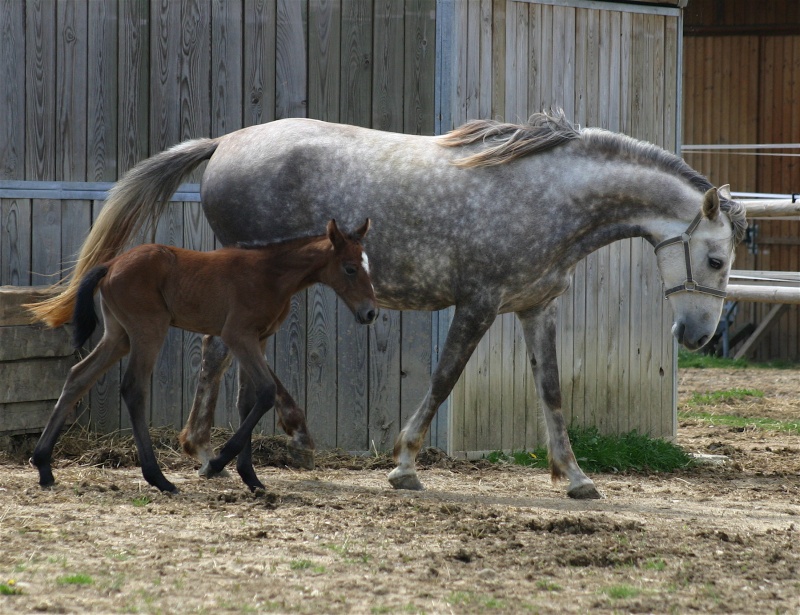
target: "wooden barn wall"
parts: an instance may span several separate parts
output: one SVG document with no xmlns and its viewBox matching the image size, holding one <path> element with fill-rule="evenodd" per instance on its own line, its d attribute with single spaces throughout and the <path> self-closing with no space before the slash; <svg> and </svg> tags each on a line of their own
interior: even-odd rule
<svg viewBox="0 0 800 615">
<path fill-rule="evenodd" d="M 242 127 L 284 117 L 303 116 L 407 133 L 434 134 L 435 0 L 0 0 L 0 179 L 112 183 L 137 162 L 185 139 L 224 134 Z M 427 389 L 438 315 L 385 311 L 372 328 L 359 326 L 330 290 L 316 287 L 294 301 L 289 319 L 268 347 L 268 359 L 299 404 L 307 409 L 309 426 L 319 446 L 361 450 L 391 448 L 400 427 Z M 102 201 L 19 198 L 0 200 L 0 284 L 35 285 L 52 283 L 71 261 L 102 205 Z M 172 330 L 153 375 L 151 424 L 181 426 L 188 415 L 200 362 L 200 337 Z M 197 203 L 173 203 L 158 227 L 157 240 L 196 249 L 212 249 L 216 242 Z M 91 426 L 109 432 L 130 425 L 119 395 L 120 368 L 116 367 L 91 391 L 86 405 Z M 238 425 L 235 407 L 236 379 L 232 369 L 225 378 L 216 423 Z M 431 434 L 435 444 L 447 435 L 436 423 Z M 274 416 L 267 415 L 265 432 L 274 431 Z"/>
<path fill-rule="evenodd" d="M 684 63 L 684 88 L 683 142 L 688 145 L 800 143 L 800 4 L 792 1 L 771 1 L 759 3 L 759 10 L 754 10 L 755 4 L 738 0 L 723 5 L 705 0 L 693 0 L 687 11 Z M 796 149 L 762 151 L 757 154 L 740 152 L 684 153 L 685 159 L 717 185 L 730 183 L 734 191 L 782 194 L 800 193 L 800 153 Z M 756 246 L 754 252 L 744 245 L 738 249 L 735 269 L 800 271 L 800 223 L 796 220 L 756 220 Z M 800 356 L 800 308 L 792 305 L 758 346 L 753 357 L 758 360 L 784 359 L 795 360 Z M 735 327 L 760 323 L 772 306 L 767 304 L 741 303 Z"/>
<path fill-rule="evenodd" d="M 534 111 L 560 106 L 581 125 L 605 127 L 676 150 L 678 139 L 680 16 L 679 10 L 600 2 L 485 0 L 468 3 L 440 2 L 439 24 L 453 24 L 442 36 L 451 41 L 451 56 L 440 61 L 450 71 L 449 90 L 443 92 L 442 115 L 452 126 L 482 116 L 522 122 Z M 675 347 L 669 332 L 671 313 L 664 299 L 651 246 L 641 239 L 618 242 L 589 256 L 576 270 L 571 290 L 560 299 L 559 351 L 564 408 L 568 423 L 597 426 L 601 432 L 626 432 L 634 429 L 657 436 L 674 436 L 676 392 Z M 452 397 L 452 450 L 469 452 L 531 448 L 544 438 L 538 400 L 520 326 L 514 314 L 499 317 L 479 345 Z"/>
</svg>

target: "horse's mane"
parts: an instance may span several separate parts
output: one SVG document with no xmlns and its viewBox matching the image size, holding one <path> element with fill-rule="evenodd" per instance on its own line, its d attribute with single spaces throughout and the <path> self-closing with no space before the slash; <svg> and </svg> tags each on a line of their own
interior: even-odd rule
<svg viewBox="0 0 800 615">
<path fill-rule="evenodd" d="M 579 129 L 570 122 L 561 108 L 552 111 L 533 114 L 525 124 L 504 123 L 492 120 L 473 120 L 438 138 L 438 144 L 447 147 L 461 147 L 480 143 L 483 147 L 478 151 L 455 160 L 453 164 L 462 167 L 487 167 L 507 163 L 519 158 L 549 150 L 572 141 L 580 140 L 587 146 L 587 150 L 602 156 L 613 155 L 617 158 L 637 162 L 644 162 L 682 178 L 702 193 L 714 187 L 705 177 L 693 169 L 680 158 L 658 146 L 620 134 L 597 128 Z M 733 200 L 721 199 L 720 207 L 730 218 L 733 226 L 734 239 L 737 244 L 743 240 L 747 226 L 744 205 Z"/>
</svg>

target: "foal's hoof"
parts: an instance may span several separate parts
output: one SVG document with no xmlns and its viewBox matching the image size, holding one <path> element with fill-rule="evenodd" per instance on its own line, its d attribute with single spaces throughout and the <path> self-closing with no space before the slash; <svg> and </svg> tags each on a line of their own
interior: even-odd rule
<svg viewBox="0 0 800 615">
<path fill-rule="evenodd" d="M 203 477 L 207 479 L 215 478 L 220 477 L 229 477 L 230 475 L 228 471 L 224 468 L 217 472 L 214 471 L 211 467 L 210 462 L 207 461 L 202 465 L 198 471 L 199 476 Z"/>
<path fill-rule="evenodd" d="M 568 497 L 575 499 L 599 499 L 603 498 L 592 483 L 585 483 L 567 491 Z"/>
<path fill-rule="evenodd" d="M 315 461 L 313 449 L 310 449 L 299 446 L 290 441 L 288 444 L 288 450 L 291 461 L 294 467 L 307 470 L 311 470 L 315 469 Z"/>
<path fill-rule="evenodd" d="M 394 489 L 399 489 L 421 491 L 425 489 L 415 473 L 406 473 L 402 474 L 398 472 L 398 469 L 394 469 L 388 476 L 388 480 Z"/>
</svg>

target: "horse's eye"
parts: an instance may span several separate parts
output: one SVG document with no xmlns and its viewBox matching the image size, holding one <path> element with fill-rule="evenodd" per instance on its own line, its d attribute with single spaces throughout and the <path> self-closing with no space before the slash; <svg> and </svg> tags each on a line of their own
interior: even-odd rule
<svg viewBox="0 0 800 615">
<path fill-rule="evenodd" d="M 710 267 L 718 270 L 722 268 L 723 264 L 723 262 L 719 259 L 714 258 L 710 258 L 708 262 Z"/>
<path fill-rule="evenodd" d="M 345 273 L 349 276 L 355 276 L 357 272 L 357 268 L 352 265 L 345 265 L 344 267 Z"/>
</svg>

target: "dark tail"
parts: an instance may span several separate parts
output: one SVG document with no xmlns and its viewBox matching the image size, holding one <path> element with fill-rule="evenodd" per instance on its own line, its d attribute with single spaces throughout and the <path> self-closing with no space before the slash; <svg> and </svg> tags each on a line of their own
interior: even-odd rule
<svg viewBox="0 0 800 615">
<path fill-rule="evenodd" d="M 105 277 L 109 270 L 108 265 L 100 265 L 87 272 L 80 282 L 76 295 L 75 306 L 72 319 L 73 329 L 73 344 L 76 349 L 82 347 L 95 330 L 98 322 L 98 318 L 95 310 L 94 297 L 97 285 Z"/>
</svg>

